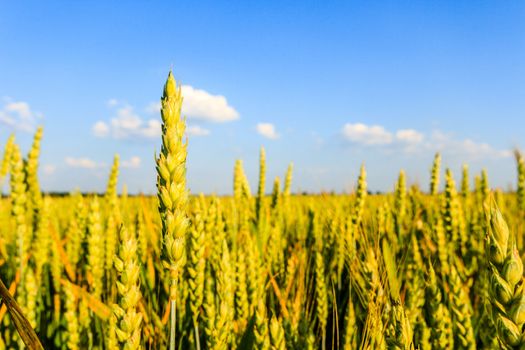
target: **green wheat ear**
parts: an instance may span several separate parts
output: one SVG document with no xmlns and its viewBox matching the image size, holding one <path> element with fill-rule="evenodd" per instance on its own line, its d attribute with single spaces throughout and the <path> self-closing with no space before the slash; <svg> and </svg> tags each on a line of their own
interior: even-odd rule
<svg viewBox="0 0 525 350">
<path fill-rule="evenodd" d="M 3 182 L 8 173 L 10 168 L 11 156 L 11 155 L 15 141 L 15 135 L 11 134 L 8 139 L 5 146 L 4 147 L 4 152 L 2 160 L 0 167 L 0 188 L 3 188 L 4 182 Z"/>
<path fill-rule="evenodd" d="M 432 266 L 430 263 L 427 285 L 425 292 L 425 318 L 427 323 L 431 330 L 430 341 L 432 349 L 450 349 L 454 347 L 454 342 L 450 312 L 444 303 L 442 289 L 442 283 L 438 279 Z"/>
<path fill-rule="evenodd" d="M 137 254 L 138 246 L 135 235 L 123 225 L 120 226 L 120 239 L 117 256 L 114 257 L 114 267 L 118 275 L 117 286 L 118 296 L 119 294 L 118 304 L 114 305 L 113 311 L 117 321 L 115 330 L 117 339 L 121 348 L 130 350 L 139 349 L 141 345 L 141 338 L 143 315 L 137 308 L 141 298 L 140 283 L 140 267 L 139 259 Z"/>
<path fill-rule="evenodd" d="M 462 168 L 462 172 L 461 191 L 461 195 L 464 199 L 468 199 L 468 198 L 470 194 L 470 187 L 469 172 L 469 168 L 467 164 L 464 164 Z"/>
<path fill-rule="evenodd" d="M 382 250 L 384 263 L 387 275 L 389 289 L 391 301 L 390 324 L 385 339 L 389 348 L 396 349 L 404 349 L 408 350 L 413 349 L 413 335 L 409 320 L 406 314 L 403 306 L 401 302 L 400 293 L 401 284 L 397 274 L 397 265 L 391 248 L 387 240 L 385 238 L 382 243 Z"/>
<path fill-rule="evenodd" d="M 523 271 L 523 262 L 509 232 L 507 224 L 492 197 L 485 205 L 485 212 L 489 222 L 486 243 L 486 253 L 489 271 L 489 298 L 492 309 L 492 319 L 496 327 L 498 338 L 502 347 L 511 349 L 524 347 L 525 342 L 523 328 L 525 321 L 525 301 Z"/>
<path fill-rule="evenodd" d="M 437 195 L 439 190 L 440 173 L 441 159 L 441 155 L 438 153 L 436 153 L 434 159 L 433 165 L 431 171 L 430 192 L 431 195 Z"/>
</svg>

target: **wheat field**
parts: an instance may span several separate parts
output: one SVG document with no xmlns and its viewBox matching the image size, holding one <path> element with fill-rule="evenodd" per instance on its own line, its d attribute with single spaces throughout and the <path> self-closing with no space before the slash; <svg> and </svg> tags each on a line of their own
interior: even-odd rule
<svg viewBox="0 0 525 350">
<path fill-rule="evenodd" d="M 525 160 L 516 150 L 517 192 L 492 191 L 486 171 L 472 177 L 466 164 L 462 169 L 461 183 L 456 184 L 451 169 L 441 169 L 441 156 L 437 153 L 429 173 L 431 188 L 407 187 L 405 173 L 401 170 L 392 193 L 370 195 L 367 190 L 367 172 L 362 165 L 352 195 L 302 195 L 292 193 L 293 165 L 283 170 L 283 177 L 274 179 L 271 194 L 266 195 L 266 154 L 261 148 L 257 193 L 252 193 L 240 159 L 233 166 L 233 196 L 207 196 L 189 193 L 186 184 L 187 144 L 180 89 L 170 72 L 161 99 L 162 145 L 156 160 L 158 197 L 118 195 L 119 156 L 115 156 L 104 195 L 72 193 L 64 198 L 42 193 L 37 175 L 43 128 L 38 128 L 28 155 L 22 153 L 13 136 L 6 140 L 1 165 L 0 181 L 9 187 L 9 195 L 0 200 L 0 277 L 6 288 L 0 288 L 0 349 L 272 349 L 525 349 L 525 296 L 523 270 L 525 207 Z"/>
</svg>

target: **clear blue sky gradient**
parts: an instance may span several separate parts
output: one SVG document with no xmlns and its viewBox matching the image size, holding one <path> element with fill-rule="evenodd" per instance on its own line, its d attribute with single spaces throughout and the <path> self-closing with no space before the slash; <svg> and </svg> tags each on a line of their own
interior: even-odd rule
<svg viewBox="0 0 525 350">
<path fill-rule="evenodd" d="M 283 176 L 289 161 L 295 162 L 294 190 L 321 190 L 350 191 L 354 185 L 360 164 L 365 161 L 371 190 L 391 190 L 401 167 L 407 171 L 409 180 L 426 188 L 433 154 L 433 133 L 445 133 L 450 140 L 443 152 L 443 166 L 450 166 L 458 179 L 462 162 L 469 162 L 473 173 L 487 167 L 492 185 L 506 188 L 515 182 L 514 158 L 464 152 L 457 145 L 467 139 L 490 145 L 491 149 L 501 151 L 525 145 L 525 1 L 275 1 L 271 2 L 171 1 L 0 1 L 0 97 L 28 103 L 33 110 L 42 112 L 45 131 L 42 147 L 41 166 L 54 166 L 53 174 L 41 174 L 43 190 L 103 190 L 110 167 L 92 169 L 72 168 L 65 163 L 66 157 L 85 157 L 108 166 L 116 152 L 125 160 L 137 155 L 142 161 L 139 168 L 121 170 L 121 183 L 126 183 L 131 192 L 155 193 L 154 153 L 159 149 L 159 140 L 96 138 L 91 129 L 97 120 L 109 121 L 115 115 L 106 102 L 113 98 L 129 103 L 146 120 L 145 106 L 159 99 L 167 73 L 171 66 L 178 81 L 223 97 L 239 113 L 240 119 L 228 123 L 192 122 L 211 131 L 209 136 L 190 137 L 187 181 L 192 192 L 231 193 L 234 160 L 242 157 L 252 187 L 257 186 L 258 150 L 263 145 L 267 151 L 269 183 L 276 176 Z M 428 145 L 409 153 L 392 144 L 372 146 L 346 139 L 341 131 L 346 123 L 381 126 L 393 134 L 400 129 L 414 129 L 423 134 Z M 281 137 L 272 141 L 256 133 L 256 124 L 261 122 L 273 123 Z M 17 131 L 17 139 L 25 152 L 29 147 L 32 134 Z M 4 143 L 12 129 L 0 123 L 0 142 Z"/>
</svg>

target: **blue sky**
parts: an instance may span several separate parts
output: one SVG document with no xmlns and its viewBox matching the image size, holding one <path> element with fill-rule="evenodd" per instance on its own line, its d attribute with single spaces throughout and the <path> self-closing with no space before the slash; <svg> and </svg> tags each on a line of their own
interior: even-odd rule
<svg viewBox="0 0 525 350">
<path fill-rule="evenodd" d="M 169 68 L 184 87 L 189 130 L 188 183 L 192 192 L 231 193 L 234 160 L 242 157 L 252 187 L 256 187 L 259 147 L 266 147 L 269 179 L 283 175 L 289 162 L 294 161 L 294 190 L 318 191 L 323 190 L 348 191 L 353 188 L 360 164 L 365 161 L 371 190 L 391 190 L 400 168 L 407 170 L 409 181 L 427 187 L 433 153 L 439 150 L 443 155 L 443 165 L 451 168 L 458 179 L 462 162 L 469 163 L 473 173 L 487 167 L 491 184 L 505 188 L 515 183 L 514 161 L 509 151 L 514 147 L 525 147 L 525 5 L 523 1 L 326 1 L 276 2 L 84 1 L 0 1 L 0 143 L 14 130 L 24 151 L 28 150 L 35 124 L 45 125 L 41 162 L 41 182 L 44 190 L 103 190 L 114 153 L 122 158 L 121 183 L 126 183 L 130 192 L 155 192 L 154 154 L 159 148 L 158 123 L 160 118 L 155 109 Z"/>
</svg>

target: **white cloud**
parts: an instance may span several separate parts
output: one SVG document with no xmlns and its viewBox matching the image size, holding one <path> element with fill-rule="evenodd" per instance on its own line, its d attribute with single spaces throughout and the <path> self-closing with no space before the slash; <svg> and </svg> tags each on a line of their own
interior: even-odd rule
<svg viewBox="0 0 525 350">
<path fill-rule="evenodd" d="M 115 117 L 111 118 L 109 122 L 98 121 L 93 125 L 92 130 L 93 134 L 97 137 L 105 137 L 110 136 L 116 139 L 124 139 L 133 137 L 146 138 L 153 138 L 160 137 L 161 133 L 161 124 L 159 120 L 155 119 L 151 119 L 144 121 L 134 110 L 132 106 L 124 105 L 116 109 L 115 113 L 116 113 Z"/>
<path fill-rule="evenodd" d="M 111 119 L 110 123 L 113 135 L 117 139 L 135 136 L 149 137 L 160 136 L 160 121 L 151 120 L 144 123 L 140 116 L 136 114 L 131 106 L 124 106 L 117 109 L 117 116 Z"/>
<path fill-rule="evenodd" d="M 107 105 L 113 110 L 115 114 L 109 121 L 99 120 L 92 127 L 92 133 L 97 137 L 111 137 L 117 139 L 136 138 L 157 138 L 161 136 L 160 106 L 160 102 L 151 103 L 144 109 L 146 113 L 155 115 L 155 118 L 149 119 L 144 119 L 135 111 L 133 107 L 116 99 L 111 99 L 107 101 Z M 220 123 L 227 122 L 239 119 L 239 114 L 233 107 L 229 105 L 227 99 L 221 95 L 214 95 L 204 90 L 195 88 L 184 84 L 181 88 L 183 99 L 182 114 L 190 119 L 199 119 L 205 121 Z M 187 126 L 187 135 L 192 136 L 206 136 L 210 134 L 210 130 L 197 126 Z"/>
<path fill-rule="evenodd" d="M 144 119 L 136 113 L 133 107 L 124 103 L 123 105 L 115 105 L 114 111 L 115 116 L 108 121 L 110 122 L 98 121 L 92 126 L 92 133 L 97 137 L 111 137 L 117 139 L 140 138 L 152 138 L 150 139 L 160 138 L 161 134 L 161 125 L 160 116 L 156 119 Z M 210 134 L 209 130 L 196 125 L 192 126 L 187 126 L 186 134 L 190 136 L 206 136 Z M 146 111 L 158 110 L 158 106 L 152 104 L 146 108 Z"/>
<path fill-rule="evenodd" d="M 47 175 L 51 175 L 55 173 L 56 169 L 56 166 L 51 164 L 45 164 L 47 165 L 43 165 L 42 169 L 43 173 Z"/>
<path fill-rule="evenodd" d="M 195 88 L 188 85 L 183 85 L 181 88 L 183 99 L 182 114 L 190 119 L 195 119 L 212 122 L 220 123 L 233 121 L 239 119 L 239 114 L 233 107 L 229 105 L 227 99 L 221 95 L 214 95 L 204 90 Z M 158 114 L 161 106 L 160 102 L 153 102 L 145 108 L 146 112 L 153 114 Z"/>
<path fill-rule="evenodd" d="M 348 140 L 354 143 L 369 146 L 390 146 L 384 149 L 390 152 L 394 152 L 399 151 L 407 153 L 432 152 L 440 152 L 451 155 L 459 155 L 470 159 L 487 158 L 504 158 L 513 156 L 511 150 L 498 150 L 486 143 L 480 142 L 476 142 L 470 139 L 458 139 L 453 137 L 453 135 L 444 133 L 438 130 L 434 130 L 429 137 L 414 129 L 401 129 L 394 132 L 388 131 L 382 126 L 376 125 L 370 126 L 360 123 L 348 123 L 343 126 L 342 131 L 343 136 Z"/>
<path fill-rule="evenodd" d="M 5 111 L 18 114 L 20 118 L 26 120 L 31 119 L 33 113 L 32 113 L 28 103 L 24 102 L 10 102 L 4 107 Z"/>
<path fill-rule="evenodd" d="M 452 135 L 444 133 L 438 130 L 433 131 L 429 141 L 425 144 L 425 148 L 435 151 L 439 151 L 444 153 L 466 157 L 471 159 L 490 158 L 507 158 L 512 157 L 512 150 L 497 150 L 487 143 L 481 142 L 476 142 L 469 138 L 461 140 L 455 139 Z"/>
<path fill-rule="evenodd" d="M 422 142 L 424 138 L 423 134 L 413 129 L 401 129 L 396 132 L 396 139 L 402 142 L 409 144 L 417 144 Z"/>
<path fill-rule="evenodd" d="M 66 157 L 65 162 L 68 166 L 76 168 L 93 169 L 99 168 L 104 166 L 104 164 L 102 163 L 98 163 L 88 158 L 81 157 L 81 158 L 70 157 Z"/>
<path fill-rule="evenodd" d="M 133 156 L 128 160 L 124 160 L 121 162 L 121 166 L 124 168 L 139 168 L 141 164 L 141 158 L 137 156 Z"/>
<path fill-rule="evenodd" d="M 161 107 L 161 103 L 159 102 L 152 102 L 145 108 L 145 112 L 149 114 L 152 114 L 159 115 Z"/>
<path fill-rule="evenodd" d="M 275 127 L 273 124 L 269 123 L 258 123 L 256 126 L 257 133 L 268 139 L 275 139 L 279 138 L 279 134 L 276 132 Z"/>
<path fill-rule="evenodd" d="M 93 134 L 98 137 L 105 137 L 109 135 L 110 129 L 108 125 L 104 122 L 103 121 L 99 121 L 95 123 L 92 128 Z"/>
<path fill-rule="evenodd" d="M 159 120 L 151 119 L 144 123 L 145 124 L 141 130 L 139 134 L 140 134 L 144 137 L 149 138 L 155 138 L 160 137 L 161 133 L 161 123 Z"/>
<path fill-rule="evenodd" d="M 325 142 L 324 138 L 320 136 L 317 132 L 313 131 L 315 132 L 311 132 L 311 135 L 313 139 L 314 143 L 317 148 L 319 148 L 323 146 Z"/>
<path fill-rule="evenodd" d="M 183 103 L 182 112 L 190 117 L 192 117 L 213 122 L 226 122 L 239 119 L 239 114 L 234 108 L 229 105 L 225 97 L 221 95 L 213 95 L 204 90 L 194 88 L 188 85 L 183 85 L 181 88 L 184 100 Z"/>
<path fill-rule="evenodd" d="M 352 142 L 367 145 L 381 145 L 390 144 L 393 140 L 393 135 L 381 126 L 376 125 L 368 126 L 364 124 L 360 123 L 346 123 L 343 127 L 342 132 L 343 136 L 348 140 Z"/>
<path fill-rule="evenodd" d="M 26 132 L 33 132 L 39 119 L 43 118 L 42 113 L 34 111 L 27 102 L 19 101 L 14 101 L 9 98 L 3 98 L 3 105 L 0 109 L 0 123 L 4 124 L 14 129 Z"/>
<path fill-rule="evenodd" d="M 187 135 L 190 136 L 208 136 L 210 133 L 211 132 L 207 129 L 205 129 L 197 125 L 193 125 L 195 126 L 187 126 L 186 131 Z"/>
</svg>

